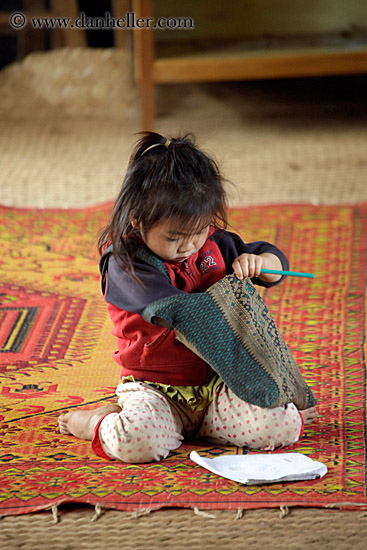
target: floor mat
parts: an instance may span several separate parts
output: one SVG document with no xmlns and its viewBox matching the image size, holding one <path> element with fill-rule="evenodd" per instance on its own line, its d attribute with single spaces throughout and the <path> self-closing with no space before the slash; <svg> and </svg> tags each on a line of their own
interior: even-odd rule
<svg viewBox="0 0 367 550">
<path fill-rule="evenodd" d="M 60 412 L 78 407 L 94 407 L 113 398 L 119 372 L 111 357 L 115 344 L 100 289 L 96 248 L 96 235 L 107 219 L 111 204 L 78 210 L 36 210 L 1 208 L 1 243 L 3 252 L 0 264 L 1 298 L 0 312 L 1 437 L 0 460 L 1 467 L 0 510 L 1 515 L 31 512 L 65 502 L 83 502 L 123 510 L 155 509 L 168 506 L 213 509 L 262 508 L 282 505 L 325 506 L 367 509 L 366 480 L 366 316 L 365 312 L 367 231 L 367 206 L 321 206 L 290 205 L 244 208 L 231 211 L 231 223 L 246 241 L 265 240 L 276 243 L 287 255 L 294 270 L 314 272 L 315 280 L 307 280 L 289 277 L 283 284 L 261 293 L 319 404 L 320 419 L 305 430 L 302 440 L 286 451 L 299 451 L 327 464 L 329 472 L 322 480 L 248 487 L 216 476 L 190 462 L 189 453 L 193 448 L 208 457 L 226 453 L 243 453 L 247 450 L 233 447 L 214 447 L 204 442 L 187 442 L 161 463 L 134 465 L 103 461 L 91 453 L 90 443 L 59 434 L 56 427 Z"/>
</svg>

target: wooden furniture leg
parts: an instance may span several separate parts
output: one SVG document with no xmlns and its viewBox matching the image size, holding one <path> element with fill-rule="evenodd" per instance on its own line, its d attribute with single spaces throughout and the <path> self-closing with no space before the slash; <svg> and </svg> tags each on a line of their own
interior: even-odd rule
<svg viewBox="0 0 367 550">
<path fill-rule="evenodd" d="M 154 94 L 154 84 L 153 65 L 154 53 L 153 32 L 153 28 L 139 28 L 135 27 L 133 32 L 134 38 L 134 73 L 139 86 L 141 110 L 141 126 L 144 131 L 153 130 L 155 113 L 154 112 L 155 99 Z M 133 6 L 136 17 L 146 18 L 152 16 L 152 9 L 151 0 L 135 0 Z"/>
<path fill-rule="evenodd" d="M 114 46 L 117 48 L 127 49 L 131 50 L 131 34 L 129 29 L 116 27 L 114 30 Z M 131 12 L 131 4 L 130 0 L 111 0 L 111 8 L 112 14 L 115 19 L 121 18 L 125 18 L 127 12 Z"/>
<path fill-rule="evenodd" d="M 52 0 L 52 5 L 54 17 L 69 17 L 74 21 L 80 14 L 78 4 L 76 0 Z M 87 36 L 84 29 L 67 28 L 62 30 L 63 44 L 64 47 L 80 47 L 84 48 L 87 47 Z"/>
</svg>

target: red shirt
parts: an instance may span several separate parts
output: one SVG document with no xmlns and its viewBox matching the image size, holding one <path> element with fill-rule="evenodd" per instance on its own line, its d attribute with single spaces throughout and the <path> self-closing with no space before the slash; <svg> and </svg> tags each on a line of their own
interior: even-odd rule
<svg viewBox="0 0 367 550">
<path fill-rule="evenodd" d="M 104 289 L 109 313 L 113 323 L 113 333 L 116 337 L 117 348 L 113 355 L 114 360 L 121 366 L 121 377 L 131 375 L 137 379 L 173 385 L 202 385 L 211 378 L 213 371 L 209 365 L 175 338 L 174 330 L 167 328 L 163 328 L 154 324 L 154 319 L 145 320 L 143 316 L 145 307 L 154 301 L 167 296 L 196 292 L 203 292 L 227 274 L 233 272 L 232 263 L 237 256 L 244 252 L 259 254 L 265 252 L 276 254 L 281 260 L 285 271 L 289 268 L 287 260 L 280 250 L 268 243 L 260 242 L 246 244 L 235 234 L 211 228 L 207 239 L 202 248 L 184 262 L 164 262 L 168 272 L 170 280 L 160 271 L 141 261 L 134 262 L 137 275 L 145 285 L 140 285 L 118 265 L 112 254 L 101 269 L 103 278 L 108 270 L 107 283 Z M 273 286 L 254 278 L 253 282 L 266 286 Z M 213 345 L 215 345 L 215 334 L 213 334 Z"/>
</svg>

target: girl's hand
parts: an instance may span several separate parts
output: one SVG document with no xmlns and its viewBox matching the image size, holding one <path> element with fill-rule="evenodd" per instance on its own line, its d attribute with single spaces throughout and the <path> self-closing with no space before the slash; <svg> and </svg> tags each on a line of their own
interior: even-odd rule
<svg viewBox="0 0 367 550">
<path fill-rule="evenodd" d="M 254 278 L 252 277 L 257 277 L 266 282 L 277 282 L 281 277 L 281 275 L 269 274 L 261 274 L 261 270 L 262 268 L 278 270 L 283 270 L 280 259 L 272 253 L 264 253 L 260 255 L 250 254 L 244 253 L 237 257 L 234 261 L 232 265 L 234 272 L 238 279 L 243 279 L 247 277 Z"/>
<path fill-rule="evenodd" d="M 251 278 L 260 276 L 262 265 L 263 267 L 263 259 L 261 255 L 250 254 L 244 253 L 237 257 L 234 261 L 232 265 L 234 272 L 238 279 L 242 280 L 243 279 L 249 277 Z"/>
</svg>

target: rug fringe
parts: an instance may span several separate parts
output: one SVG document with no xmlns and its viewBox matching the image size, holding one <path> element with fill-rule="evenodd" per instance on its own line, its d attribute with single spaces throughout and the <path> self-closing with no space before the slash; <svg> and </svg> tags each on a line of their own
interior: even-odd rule
<svg viewBox="0 0 367 550">
<path fill-rule="evenodd" d="M 290 514 L 290 510 L 288 506 L 284 505 L 281 505 L 280 508 L 280 518 L 282 519 Z"/>
<path fill-rule="evenodd" d="M 367 503 L 346 502 L 337 502 L 335 503 L 330 503 L 325 505 L 324 507 L 327 508 L 335 508 L 347 506 L 363 506 L 367 508 Z"/>
<path fill-rule="evenodd" d="M 242 509 L 238 509 L 237 512 L 235 519 L 236 520 L 242 519 L 242 518 L 244 515 L 245 511 Z"/>
<path fill-rule="evenodd" d="M 137 519 L 140 517 L 150 514 L 152 511 L 152 509 L 148 508 L 147 509 L 143 509 L 132 512 L 129 518 L 127 519 Z"/>
<path fill-rule="evenodd" d="M 193 508 L 194 514 L 195 514 L 199 516 L 212 519 L 216 519 L 216 515 L 205 512 L 201 510 L 197 507 L 195 507 Z"/>
<path fill-rule="evenodd" d="M 103 514 L 103 510 L 101 505 L 98 502 L 95 506 L 95 513 L 91 519 L 91 522 L 93 522 L 97 521 L 102 514 Z"/>
<path fill-rule="evenodd" d="M 51 508 L 51 510 L 53 518 L 53 523 L 56 524 L 59 522 L 58 510 L 58 506 L 57 505 L 53 505 Z"/>
</svg>

